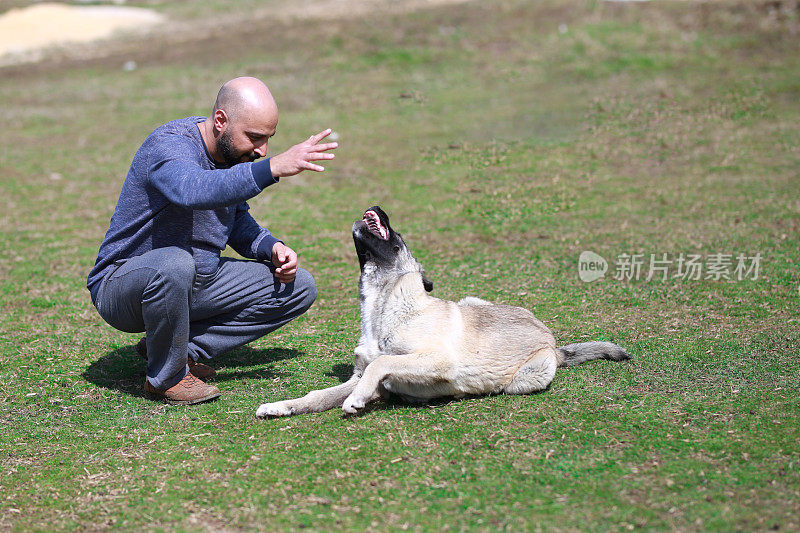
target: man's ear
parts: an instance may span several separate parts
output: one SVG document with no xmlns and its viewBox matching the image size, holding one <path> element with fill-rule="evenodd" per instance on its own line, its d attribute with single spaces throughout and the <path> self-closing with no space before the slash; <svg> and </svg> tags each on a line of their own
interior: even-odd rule
<svg viewBox="0 0 800 533">
<path fill-rule="evenodd" d="M 213 122 L 214 128 L 221 133 L 224 131 L 229 119 L 227 113 L 222 109 L 217 109 L 214 111 Z"/>
<path fill-rule="evenodd" d="M 426 292 L 432 292 L 433 288 L 433 283 L 426 276 L 424 270 L 421 274 L 423 285 L 424 288 Z"/>
</svg>

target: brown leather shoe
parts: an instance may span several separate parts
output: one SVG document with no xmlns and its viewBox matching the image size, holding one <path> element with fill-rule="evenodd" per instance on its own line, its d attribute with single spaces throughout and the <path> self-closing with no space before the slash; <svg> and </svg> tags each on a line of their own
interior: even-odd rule
<svg viewBox="0 0 800 533">
<path fill-rule="evenodd" d="M 212 378 L 216 376 L 216 371 L 211 367 L 202 363 L 196 362 L 190 357 L 187 357 L 188 361 L 189 371 L 197 378 L 204 380 Z M 146 338 L 142 338 L 136 345 L 136 351 L 143 360 L 147 361 L 147 355 Z"/>
<path fill-rule="evenodd" d="M 193 376 L 191 373 L 187 373 L 182 380 L 170 388 L 165 390 L 159 390 L 152 386 L 146 378 L 144 387 L 147 398 L 158 400 L 163 400 L 170 404 L 177 405 L 191 405 L 211 400 L 219 397 L 221 393 L 217 387 L 207 384 Z"/>
<path fill-rule="evenodd" d="M 216 376 L 216 371 L 211 367 L 202 363 L 194 361 L 190 356 L 187 362 L 189 368 L 189 372 L 197 378 L 204 380 L 212 378 Z"/>
</svg>

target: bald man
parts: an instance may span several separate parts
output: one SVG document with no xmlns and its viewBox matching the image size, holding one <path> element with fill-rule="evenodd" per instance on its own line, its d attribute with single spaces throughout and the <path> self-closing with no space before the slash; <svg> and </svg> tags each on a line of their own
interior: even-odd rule
<svg viewBox="0 0 800 533">
<path fill-rule="evenodd" d="M 283 153 L 266 159 L 268 141 L 277 132 L 278 108 L 267 86 L 258 79 L 246 77 L 231 80 L 221 88 L 210 117 L 192 117 L 171 121 L 153 131 L 135 154 L 95 264 L 86 281 L 93 302 L 102 318 L 110 325 L 125 332 L 146 332 L 136 349 L 147 362 L 145 387 L 146 396 L 176 404 L 196 404 L 220 396 L 218 388 L 203 381 L 214 376 L 214 368 L 200 363 L 265 335 L 307 311 L 317 294 L 313 277 L 298 265 L 297 253 L 252 219 L 247 201 L 283 178 L 308 170 L 320 172 L 325 168 L 313 162 L 332 159 L 336 143 L 322 143 L 331 130 L 322 131 Z M 248 260 L 220 257 L 227 245 Z"/>
</svg>

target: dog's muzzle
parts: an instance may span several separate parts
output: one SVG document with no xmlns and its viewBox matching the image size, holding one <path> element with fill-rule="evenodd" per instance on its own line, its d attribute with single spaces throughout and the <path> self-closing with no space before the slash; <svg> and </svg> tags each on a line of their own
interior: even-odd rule
<svg viewBox="0 0 800 533">
<path fill-rule="evenodd" d="M 366 224 L 367 229 L 375 236 L 382 240 L 387 240 L 389 235 L 387 228 L 383 226 L 377 213 L 371 210 L 369 210 L 364 213 L 363 220 Z"/>
</svg>

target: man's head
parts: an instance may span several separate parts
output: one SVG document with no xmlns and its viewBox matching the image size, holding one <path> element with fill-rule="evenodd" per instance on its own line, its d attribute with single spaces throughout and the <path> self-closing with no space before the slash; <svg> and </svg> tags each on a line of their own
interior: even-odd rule
<svg viewBox="0 0 800 533">
<path fill-rule="evenodd" d="M 275 134 L 278 121 L 278 110 L 275 101 L 266 85 L 260 80 L 250 77 L 238 77 L 224 84 L 220 90 L 215 103 L 212 118 L 213 132 L 216 145 L 215 158 L 228 165 L 232 165 L 255 160 L 266 155 L 268 139 Z"/>
</svg>

